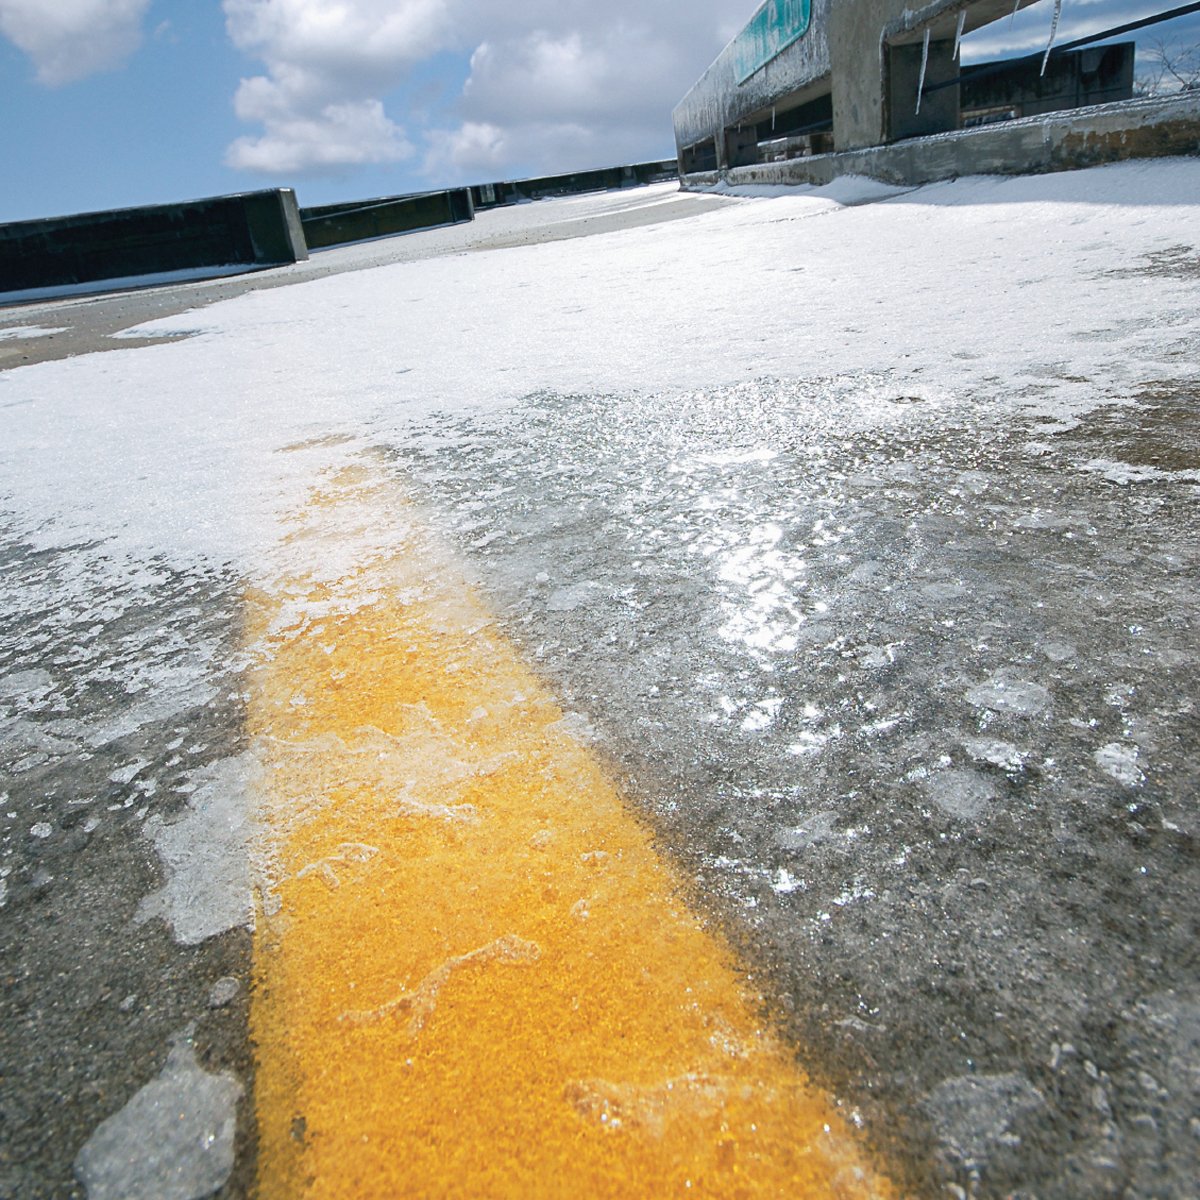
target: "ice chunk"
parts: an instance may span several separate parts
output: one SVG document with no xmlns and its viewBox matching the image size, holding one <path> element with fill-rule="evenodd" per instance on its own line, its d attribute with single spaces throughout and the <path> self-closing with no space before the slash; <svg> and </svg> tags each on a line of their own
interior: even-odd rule
<svg viewBox="0 0 1200 1200">
<path fill-rule="evenodd" d="M 966 698 L 972 705 L 998 712 L 1026 716 L 1031 716 L 1043 712 L 1050 704 L 1050 693 L 1046 688 L 1033 682 L 996 676 L 967 690 Z"/>
<path fill-rule="evenodd" d="M 147 835 L 152 837 L 168 878 L 163 887 L 140 902 L 136 918 L 140 923 L 159 916 L 171 924 L 176 941 L 189 946 L 238 926 L 251 926 L 253 917 L 247 844 L 250 830 L 248 782 L 258 763 L 249 753 L 217 761 L 197 772 L 197 788 L 189 798 L 189 811 L 183 819 L 169 825 L 154 817 L 146 823 Z"/>
<path fill-rule="evenodd" d="M 994 788 L 986 777 L 970 769 L 949 769 L 937 773 L 928 782 L 927 791 L 930 798 L 937 806 L 949 815 L 963 819 L 974 819 L 984 814 L 995 795 Z"/>
<path fill-rule="evenodd" d="M 1114 742 L 1106 744 L 1094 752 L 1094 760 L 1099 769 L 1125 787 L 1137 787 L 1144 782 L 1144 775 L 1137 763 L 1139 751 L 1137 745 L 1128 745 Z"/>
<path fill-rule="evenodd" d="M 233 1168 L 237 1102 L 244 1089 L 231 1073 L 209 1074 L 197 1064 L 188 1031 L 177 1037 L 161 1075 L 140 1089 L 121 1110 L 101 1123 L 76 1157 L 74 1171 L 87 1188 L 89 1200 L 200 1200 L 223 1187 Z"/>
</svg>

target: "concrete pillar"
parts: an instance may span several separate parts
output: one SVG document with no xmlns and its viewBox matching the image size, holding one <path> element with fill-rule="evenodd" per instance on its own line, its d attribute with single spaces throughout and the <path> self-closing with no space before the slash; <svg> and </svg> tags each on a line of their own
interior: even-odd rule
<svg viewBox="0 0 1200 1200">
<path fill-rule="evenodd" d="M 828 36 L 832 76 L 832 95 L 835 147 L 838 151 L 863 148 L 881 143 L 885 138 L 884 63 L 882 29 L 896 6 L 894 0 L 855 0 L 851 3 L 835 3 L 830 6 Z"/>
</svg>

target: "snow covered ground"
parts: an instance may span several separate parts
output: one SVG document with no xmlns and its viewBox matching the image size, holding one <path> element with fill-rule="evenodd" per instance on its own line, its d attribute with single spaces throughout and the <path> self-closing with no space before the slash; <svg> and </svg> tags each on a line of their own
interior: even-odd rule
<svg viewBox="0 0 1200 1200">
<path fill-rule="evenodd" d="M 468 231 L 433 231 L 437 255 L 247 294 L 130 331 L 170 342 L 10 370 L 0 376 L 0 740 L 5 760 L 0 897 L 15 938 L 44 939 L 48 911 L 66 922 L 105 882 L 75 878 L 92 838 L 139 862 L 180 839 L 164 832 L 240 760 L 238 593 L 279 573 L 281 534 L 320 472 L 382 450 L 490 598 L 506 626 L 600 745 L 635 801 L 754 963 L 780 1022 L 885 1152 L 903 1156 L 918 1188 L 950 1183 L 970 1194 L 1185 1196 L 1199 1168 L 1200 982 L 1196 977 L 1197 503 L 1200 498 L 1200 162 L 1189 158 L 1025 179 L 973 178 L 900 193 L 863 181 L 724 201 L 706 215 L 521 246 L 533 225 L 577 232 L 620 206 L 666 213 L 680 201 L 668 186 L 482 214 Z M 384 525 L 348 536 L 332 574 L 377 549 Z M 188 928 L 214 929 L 203 914 L 245 907 L 193 893 Z M 35 1025 L 42 994 L 28 974 L 16 1007 Z M 182 1028 L 207 1002 L 183 994 L 167 1002 Z M 66 1087 L 38 1064 L 33 1051 L 21 1086 Z M 113 1110 L 93 1096 L 74 1118 L 93 1127 Z M 163 886 L 143 864 L 142 898 Z"/>
</svg>

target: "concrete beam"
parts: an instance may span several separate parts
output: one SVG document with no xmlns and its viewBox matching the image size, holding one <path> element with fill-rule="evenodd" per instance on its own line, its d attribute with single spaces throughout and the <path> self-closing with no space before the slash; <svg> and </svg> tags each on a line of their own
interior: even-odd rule
<svg viewBox="0 0 1200 1200">
<path fill-rule="evenodd" d="M 678 164 L 675 160 L 662 160 L 514 181 L 502 181 L 472 186 L 470 190 L 475 208 L 488 208 L 555 196 L 616 189 L 669 180 L 677 176 Z"/>
<path fill-rule="evenodd" d="M 0 225 L 0 293 L 64 286 L 121 278 L 152 276 L 175 271 L 245 265 L 249 267 L 292 263 L 308 257 L 294 192 L 286 188 L 172 204 L 81 214 Z"/>
<path fill-rule="evenodd" d="M 351 203 L 303 208 L 300 212 L 305 238 L 312 249 L 357 242 L 416 230 L 472 221 L 475 214 L 470 189 L 461 188 L 444 191 L 374 199 Z"/>
</svg>

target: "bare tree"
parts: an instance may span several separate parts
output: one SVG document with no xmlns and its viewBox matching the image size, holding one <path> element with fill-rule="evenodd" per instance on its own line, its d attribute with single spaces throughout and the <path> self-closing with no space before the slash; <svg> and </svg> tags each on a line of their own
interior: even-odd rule
<svg viewBox="0 0 1200 1200">
<path fill-rule="evenodd" d="M 1200 91 L 1200 42 L 1183 43 L 1173 38 L 1160 38 L 1150 43 L 1143 55 L 1144 65 L 1138 88 L 1140 94 L 1149 96 L 1164 95 L 1182 92 Z"/>
</svg>

